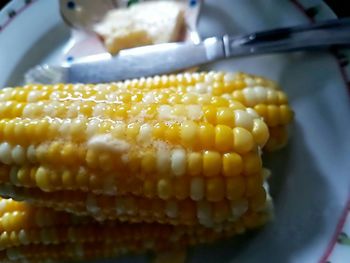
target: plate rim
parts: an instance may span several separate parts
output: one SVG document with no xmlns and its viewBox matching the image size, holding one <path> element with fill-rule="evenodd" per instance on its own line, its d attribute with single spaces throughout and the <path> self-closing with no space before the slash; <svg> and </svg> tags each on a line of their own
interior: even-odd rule
<svg viewBox="0 0 350 263">
<path fill-rule="evenodd" d="M 343 229 L 345 224 L 350 220 L 350 190 L 347 199 L 335 226 L 333 234 L 322 254 L 317 262 L 323 263 L 327 263 L 334 250 L 337 245 L 337 240 Z M 0 19 L 3 15 L 7 17 L 1 25 L 0 23 L 0 35 L 8 26 L 15 19 L 23 12 L 39 0 L 12 0 L 4 6 L 0 11 Z M 337 65 L 338 70 L 344 83 L 344 86 L 347 90 L 348 96 L 350 100 L 350 71 L 345 68 L 350 67 L 350 57 L 348 58 L 338 51 L 330 51 L 329 53 L 334 59 Z M 307 19 L 309 23 L 314 23 L 317 21 L 323 20 L 324 18 L 319 19 L 315 13 L 310 11 L 313 7 L 308 4 L 311 1 L 303 0 L 289 0 L 302 15 Z M 334 12 L 329 8 L 329 14 L 327 14 L 327 18 L 337 18 Z M 329 7 L 324 1 L 321 0 L 317 1 L 312 1 L 317 3 Z"/>
<path fill-rule="evenodd" d="M 39 0 L 25 0 L 19 1 L 21 0 L 11 0 L 11 1 L 7 3 L 4 7 L 0 9 L 0 17 L 4 16 L 8 16 L 2 24 L 0 24 L 0 34 L 4 31 L 13 20 L 19 15 L 33 4 Z M 22 5 L 20 5 L 20 2 L 22 2 Z"/>
</svg>

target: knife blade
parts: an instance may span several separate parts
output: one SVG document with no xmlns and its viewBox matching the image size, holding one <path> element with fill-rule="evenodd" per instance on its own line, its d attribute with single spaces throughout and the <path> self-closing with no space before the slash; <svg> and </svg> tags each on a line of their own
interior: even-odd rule
<svg viewBox="0 0 350 263">
<path fill-rule="evenodd" d="M 124 79 L 136 78 L 142 76 L 147 76 L 172 72 L 207 63 L 219 59 L 224 58 L 225 54 L 222 40 L 217 38 L 209 38 L 198 44 L 186 43 L 170 43 L 147 46 L 121 51 L 117 56 L 99 60 L 93 59 L 90 63 L 91 58 L 87 58 L 74 64 L 67 68 L 67 73 L 66 77 L 68 82 L 77 82 L 92 83 L 107 82 Z"/>
<path fill-rule="evenodd" d="M 346 46 L 350 46 L 350 19 L 343 19 L 339 20 L 333 20 L 306 25 L 277 29 L 254 33 L 242 36 L 232 36 L 226 35 L 222 37 L 216 37 L 208 38 L 198 44 L 188 43 L 168 43 L 141 47 L 124 50 L 114 57 L 105 54 L 85 57 L 66 67 L 56 67 L 48 66 L 46 69 L 42 67 L 34 73 L 40 76 L 43 82 L 94 83 L 101 83 L 169 73 L 213 62 L 222 59 L 242 56 L 301 50 L 310 50 L 327 49 L 333 47 Z M 35 74 L 31 74 L 31 77 L 35 79 Z M 38 74 L 42 72 L 46 74 Z"/>
</svg>

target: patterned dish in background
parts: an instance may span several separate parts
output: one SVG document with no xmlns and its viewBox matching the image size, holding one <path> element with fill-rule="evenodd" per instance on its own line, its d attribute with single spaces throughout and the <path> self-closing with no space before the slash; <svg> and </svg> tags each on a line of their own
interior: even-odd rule
<svg viewBox="0 0 350 263">
<path fill-rule="evenodd" d="M 350 262 L 350 253 L 349 238 L 350 232 L 349 197 L 350 181 L 349 170 L 350 142 L 349 138 L 350 122 L 349 83 L 346 77 L 350 71 L 347 51 L 339 51 L 335 54 L 327 53 L 310 53 L 278 54 L 230 60 L 211 65 L 210 69 L 239 70 L 262 75 L 277 80 L 289 95 L 292 105 L 296 112 L 296 123 L 292 130 L 292 138 L 288 147 L 271 158 L 266 157 L 272 170 L 271 189 L 276 205 L 276 215 L 274 221 L 256 234 L 236 240 L 218 243 L 213 245 L 194 248 L 190 262 L 234 262 L 244 263 L 267 262 L 295 262 L 299 263 L 324 262 L 339 263 Z M 57 2 L 41 0 L 32 1 L 14 0 L 0 12 L 0 86 L 20 84 L 24 72 L 31 67 L 40 63 L 61 63 L 71 56 L 80 56 L 71 51 L 70 30 L 64 24 L 59 15 Z M 280 26 L 286 26 L 322 20 L 335 17 L 329 9 L 322 1 L 314 0 L 291 1 L 265 0 L 248 1 L 244 0 L 205 0 L 198 26 L 202 37 L 216 35 L 245 33 Z M 144 262 L 144 257 L 128 257 L 117 262 Z M 277 158 L 278 162 L 270 162 Z"/>
</svg>

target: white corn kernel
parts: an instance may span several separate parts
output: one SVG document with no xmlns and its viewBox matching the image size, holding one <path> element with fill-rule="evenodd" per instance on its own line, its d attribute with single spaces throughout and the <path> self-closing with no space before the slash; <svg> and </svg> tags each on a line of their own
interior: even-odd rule
<svg viewBox="0 0 350 263">
<path fill-rule="evenodd" d="M 42 95 L 42 91 L 33 90 L 29 92 L 27 98 L 27 102 L 34 102 L 38 101 L 39 97 Z"/>
<path fill-rule="evenodd" d="M 212 218 L 212 207 L 210 203 L 206 201 L 201 201 L 197 203 L 197 218 L 203 220 L 211 220 Z"/>
<path fill-rule="evenodd" d="M 246 108 L 246 112 L 250 115 L 252 116 L 250 117 L 256 118 L 260 118 L 260 117 L 254 109 L 250 108 Z"/>
<path fill-rule="evenodd" d="M 18 172 L 19 169 L 16 167 L 12 167 L 10 171 L 10 180 L 13 185 L 19 185 L 18 176 L 17 178 Z"/>
<path fill-rule="evenodd" d="M 106 104 L 104 103 L 99 103 L 95 105 L 93 109 L 93 116 L 98 117 L 104 116 L 105 108 L 106 110 Z"/>
<path fill-rule="evenodd" d="M 229 83 L 233 81 L 234 81 L 235 77 L 235 74 L 233 73 L 226 73 L 224 76 L 224 82 Z"/>
<path fill-rule="evenodd" d="M 44 228 L 40 230 L 40 237 L 44 245 L 45 243 L 46 245 L 51 243 L 52 241 L 49 234 L 48 230 L 45 228 Z"/>
<path fill-rule="evenodd" d="M 235 116 L 235 125 L 238 127 L 242 127 L 250 131 L 253 127 L 253 119 L 251 115 L 245 111 L 243 110 L 237 110 L 234 112 Z"/>
<path fill-rule="evenodd" d="M 251 107 L 257 104 L 257 99 L 256 94 L 253 88 L 249 87 L 244 89 L 243 90 L 243 94 L 247 105 L 245 106 Z"/>
<path fill-rule="evenodd" d="M 88 194 L 86 201 L 86 207 L 87 211 L 91 212 L 92 214 L 96 214 L 100 211 L 100 207 L 99 209 L 96 198 L 91 194 Z"/>
<path fill-rule="evenodd" d="M 169 150 L 165 148 L 159 148 L 157 151 L 157 170 L 159 174 L 168 174 L 170 169 L 171 161 L 171 155 Z"/>
<path fill-rule="evenodd" d="M 257 86 L 253 88 L 255 93 L 255 97 L 258 103 L 262 103 L 266 101 L 267 97 L 267 92 L 266 88 L 259 86 Z"/>
<path fill-rule="evenodd" d="M 187 108 L 188 115 L 189 119 L 194 120 L 199 120 L 203 115 L 202 109 L 201 106 L 197 105 L 188 105 Z"/>
<path fill-rule="evenodd" d="M 202 177 L 195 177 L 191 179 L 190 191 L 190 195 L 192 200 L 197 201 L 202 200 L 204 196 L 204 181 Z"/>
<path fill-rule="evenodd" d="M 18 145 L 16 145 L 12 150 L 11 154 L 13 161 L 17 164 L 24 164 L 26 161 L 25 151 L 22 146 Z"/>
<path fill-rule="evenodd" d="M 195 92 L 200 94 L 204 94 L 208 92 L 208 85 L 204 83 L 197 83 L 194 88 Z M 193 90 L 188 91 L 191 92 L 193 92 Z"/>
<path fill-rule="evenodd" d="M 122 215 L 126 213 L 125 202 L 125 200 L 123 198 L 117 197 L 115 199 L 115 208 L 117 215 Z"/>
<path fill-rule="evenodd" d="M 158 110 L 158 116 L 160 120 L 165 120 L 172 119 L 173 115 L 172 117 L 172 107 L 168 105 L 161 105 Z"/>
<path fill-rule="evenodd" d="M 247 77 L 244 79 L 244 83 L 245 82 L 247 86 L 252 86 L 256 84 L 256 82 L 253 78 L 249 77 Z"/>
<path fill-rule="evenodd" d="M 19 231 L 18 238 L 21 244 L 26 245 L 28 245 L 30 243 L 27 233 L 24 229 L 22 229 Z"/>
<path fill-rule="evenodd" d="M 5 164 L 10 164 L 14 161 L 12 161 L 11 152 L 12 148 L 10 144 L 6 142 L 4 142 L 0 144 L 0 161 Z"/>
<path fill-rule="evenodd" d="M 143 97 L 142 101 L 147 104 L 151 104 L 156 102 L 155 95 L 156 94 L 152 91 L 147 93 L 143 96 Z"/>
<path fill-rule="evenodd" d="M 149 143 L 152 137 L 152 126 L 148 124 L 144 124 L 140 127 L 139 136 L 138 134 L 138 139 L 140 142 L 147 143 L 147 142 Z"/>
<path fill-rule="evenodd" d="M 181 149 L 176 149 L 172 151 L 171 161 L 171 165 L 172 171 L 175 176 L 181 176 L 185 174 L 186 170 L 186 154 L 185 150 Z"/>
<path fill-rule="evenodd" d="M 241 200 L 237 202 L 233 202 L 231 206 L 231 211 L 232 215 L 234 218 L 238 218 L 244 214 L 248 209 L 248 201 L 246 200 Z"/>
<path fill-rule="evenodd" d="M 36 150 L 34 145 L 30 145 L 27 149 L 27 159 L 32 163 L 36 163 L 37 161 L 36 154 Z"/>
<path fill-rule="evenodd" d="M 174 218 L 178 217 L 178 206 L 176 202 L 177 201 L 167 201 L 166 203 L 165 210 L 165 214 L 170 218 Z"/>
</svg>

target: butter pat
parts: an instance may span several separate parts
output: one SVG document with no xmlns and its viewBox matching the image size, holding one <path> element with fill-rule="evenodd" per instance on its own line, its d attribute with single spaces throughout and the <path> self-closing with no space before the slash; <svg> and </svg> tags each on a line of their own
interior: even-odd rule
<svg viewBox="0 0 350 263">
<path fill-rule="evenodd" d="M 95 32 L 101 36 L 108 51 L 113 54 L 117 53 L 122 49 L 130 48 L 139 46 L 155 44 L 171 42 L 178 40 L 182 31 L 184 24 L 184 5 L 185 4 L 173 1 L 148 1 L 132 5 L 131 7 L 121 9 L 111 10 L 101 22 L 95 26 Z"/>
</svg>

